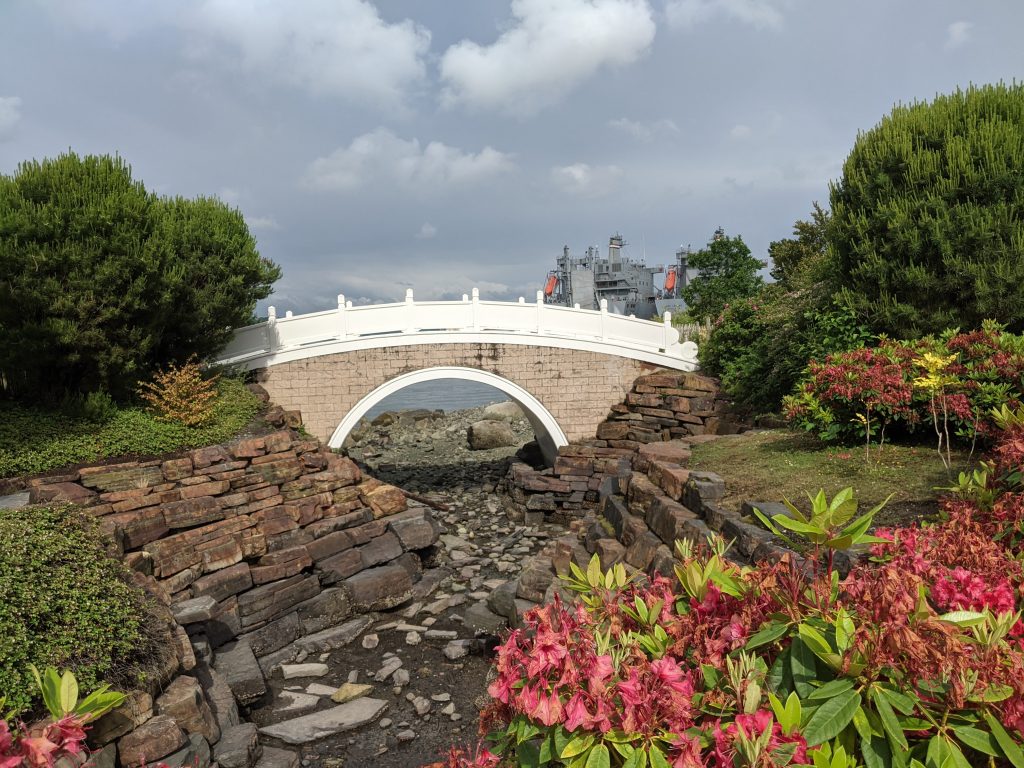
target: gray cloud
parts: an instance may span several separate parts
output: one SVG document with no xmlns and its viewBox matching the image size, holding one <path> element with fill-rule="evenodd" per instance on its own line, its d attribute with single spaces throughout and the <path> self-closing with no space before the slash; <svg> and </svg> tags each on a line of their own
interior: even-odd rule
<svg viewBox="0 0 1024 768">
<path fill-rule="evenodd" d="M 0 96 L 0 140 L 4 140 L 13 134 L 15 128 L 21 119 L 21 98 L 12 96 L 8 97 L 4 97 Z"/>
<path fill-rule="evenodd" d="M 656 28 L 648 0 L 512 0 L 515 24 L 489 46 L 466 39 L 449 48 L 442 57 L 440 69 L 443 82 L 442 101 L 449 106 L 461 105 L 519 116 L 532 114 L 555 103 L 568 92 L 606 66 L 624 66 L 634 62 L 647 51 L 654 37 Z"/>
</svg>

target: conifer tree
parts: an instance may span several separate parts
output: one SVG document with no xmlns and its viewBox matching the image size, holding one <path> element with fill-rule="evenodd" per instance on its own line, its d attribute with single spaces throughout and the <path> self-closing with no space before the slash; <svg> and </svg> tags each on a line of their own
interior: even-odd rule
<svg viewBox="0 0 1024 768">
<path fill-rule="evenodd" d="M 25 162 L 10 176 L 0 175 L 0 395 L 39 400 L 95 392 L 124 396 L 158 367 L 212 354 L 230 338 L 230 327 L 247 323 L 258 300 L 268 295 L 281 270 L 260 255 L 240 213 L 215 200 L 163 199 L 147 191 L 120 157 L 66 154 L 51 160 Z"/>
<path fill-rule="evenodd" d="M 843 297 L 874 330 L 907 338 L 941 331 L 948 327 L 977 328 L 986 317 L 1001 321 L 1014 331 L 1024 330 L 1024 84 L 973 87 L 923 103 L 897 107 L 873 129 L 859 136 L 845 164 L 841 180 L 831 187 L 832 224 L 828 231 L 843 289 Z"/>
</svg>

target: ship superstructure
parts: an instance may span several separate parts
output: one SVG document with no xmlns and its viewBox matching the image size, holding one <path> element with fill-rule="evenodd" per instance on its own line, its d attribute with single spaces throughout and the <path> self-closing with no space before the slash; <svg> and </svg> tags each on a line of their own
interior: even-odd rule
<svg viewBox="0 0 1024 768">
<path fill-rule="evenodd" d="M 623 252 L 627 242 L 617 233 L 609 239 L 607 258 L 603 258 L 595 246 L 588 247 L 584 256 L 573 257 L 566 245 L 556 263 L 556 269 L 549 272 L 544 290 L 545 303 L 566 306 L 578 305 L 584 309 L 598 309 L 602 299 L 607 299 L 609 312 L 646 319 L 667 311 L 678 312 L 685 309 L 685 303 L 681 297 L 681 290 L 688 283 L 687 264 L 689 249 L 680 248 L 676 254 L 676 261 L 667 268 L 662 265 L 649 267 L 642 261 L 633 260 Z M 661 287 L 657 287 L 654 275 L 666 274 Z"/>
</svg>

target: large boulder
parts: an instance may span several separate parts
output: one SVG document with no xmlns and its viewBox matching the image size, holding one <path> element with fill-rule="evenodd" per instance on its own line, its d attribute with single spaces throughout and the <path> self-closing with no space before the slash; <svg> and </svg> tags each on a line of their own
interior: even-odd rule
<svg viewBox="0 0 1024 768">
<path fill-rule="evenodd" d="M 504 401 L 506 402 L 495 403 L 485 407 L 483 413 L 483 418 L 487 420 L 500 421 L 512 421 L 524 418 L 524 414 L 518 404 L 512 401 Z"/>
<path fill-rule="evenodd" d="M 489 420 L 482 420 L 473 423 L 468 430 L 467 437 L 471 450 L 486 450 L 496 448 L 514 446 L 518 443 L 518 439 L 508 423 Z"/>
</svg>

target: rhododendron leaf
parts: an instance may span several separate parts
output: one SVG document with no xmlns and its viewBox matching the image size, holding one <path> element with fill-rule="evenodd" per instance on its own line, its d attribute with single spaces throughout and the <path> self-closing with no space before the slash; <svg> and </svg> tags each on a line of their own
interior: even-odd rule
<svg viewBox="0 0 1024 768">
<path fill-rule="evenodd" d="M 854 680 L 847 678 L 842 678 L 830 681 L 815 690 L 808 698 L 814 700 L 827 699 L 844 692 L 854 687 Z"/>
<path fill-rule="evenodd" d="M 717 686 L 720 678 L 720 673 L 714 666 L 706 664 L 700 664 L 705 690 L 711 690 Z"/>
<path fill-rule="evenodd" d="M 894 690 L 884 686 L 878 686 L 875 690 L 879 691 L 888 701 L 893 708 L 905 715 L 910 715 L 915 711 L 917 704 L 915 698 Z"/>
<path fill-rule="evenodd" d="M 937 735 L 928 740 L 925 761 L 926 768 L 945 768 L 950 755 L 947 742 L 941 736 Z"/>
<path fill-rule="evenodd" d="M 545 765 L 549 763 L 555 758 L 557 754 L 554 748 L 554 734 L 551 734 L 541 742 L 539 747 L 538 760 L 538 765 Z"/>
<path fill-rule="evenodd" d="M 979 697 L 971 696 L 968 700 L 975 701 L 979 701 L 991 703 L 1002 701 L 1013 695 L 1014 691 L 1011 686 L 997 683 L 991 683 Z"/>
<path fill-rule="evenodd" d="M 540 764 L 539 761 L 539 749 L 533 742 L 527 741 L 518 745 L 516 749 L 516 754 L 517 764 L 523 768 L 538 768 Z"/>
<path fill-rule="evenodd" d="M 848 536 L 857 541 L 867 530 L 870 526 L 873 518 L 869 513 L 858 518 L 847 526 L 840 532 L 841 536 Z"/>
<path fill-rule="evenodd" d="M 786 635 L 790 628 L 788 624 L 782 624 L 773 622 L 750 636 L 744 646 L 744 650 L 748 651 L 772 642 Z"/>
<path fill-rule="evenodd" d="M 671 767 L 662 750 L 656 744 L 651 744 L 649 754 L 649 760 L 651 768 L 671 768 Z"/>
<path fill-rule="evenodd" d="M 1007 759 L 1017 768 L 1024 768 L 1024 753 L 1021 748 L 1005 729 L 1002 725 L 991 713 L 986 711 L 983 714 L 984 719 L 1004 756 Z"/>
<path fill-rule="evenodd" d="M 810 681 L 817 680 L 816 667 L 816 657 L 809 647 L 799 638 L 794 638 L 790 647 L 790 664 L 794 685 L 798 694 L 802 699 L 808 697 L 815 690 Z"/>
<path fill-rule="evenodd" d="M 831 654 L 834 650 L 822 634 L 818 630 L 806 623 L 801 623 L 798 627 L 798 632 L 800 637 L 808 647 L 818 655 Z"/>
<path fill-rule="evenodd" d="M 77 681 L 73 673 L 68 670 L 63 673 L 60 680 L 59 696 L 61 711 L 63 715 L 74 711 L 78 701 L 78 694 L 79 690 Z"/>
<path fill-rule="evenodd" d="M 835 627 L 836 640 L 837 648 L 840 653 L 845 653 L 851 646 L 853 637 L 856 631 L 856 626 L 853 620 L 842 607 L 836 612 Z"/>
<path fill-rule="evenodd" d="M 584 768 L 610 768 L 610 756 L 608 748 L 603 744 L 598 744 L 591 750 Z"/>
<path fill-rule="evenodd" d="M 940 616 L 940 620 L 952 623 L 962 627 L 967 627 L 974 626 L 985 623 L 986 617 L 984 613 L 973 611 L 959 610 L 946 613 Z"/>
<path fill-rule="evenodd" d="M 948 751 L 947 762 L 950 762 L 956 768 L 972 768 L 970 763 L 965 756 L 956 743 L 947 737 L 944 737 Z"/>
<path fill-rule="evenodd" d="M 854 492 L 852 487 L 847 487 L 837 493 L 828 507 L 827 520 L 826 527 L 830 528 L 844 525 L 856 512 L 857 508 L 857 502 L 854 496 Z"/>
<path fill-rule="evenodd" d="M 820 527 L 781 515 L 777 515 L 772 518 L 774 522 L 783 527 L 794 532 L 803 534 L 816 543 L 820 543 L 819 539 L 823 541 L 826 535 Z"/>
<path fill-rule="evenodd" d="M 552 743 L 556 757 L 561 755 L 566 746 L 573 738 L 569 732 L 563 726 L 559 726 L 552 734 Z"/>
<path fill-rule="evenodd" d="M 998 743 L 992 734 L 977 728 L 969 726 L 957 726 L 952 729 L 959 741 L 970 748 L 987 755 L 995 757 L 1001 757 L 1002 753 L 999 748 Z"/>
<path fill-rule="evenodd" d="M 887 698 L 876 688 L 872 688 L 869 695 L 874 704 L 884 729 L 890 739 L 903 749 L 908 749 L 908 744 L 901 725 Z"/>
<path fill-rule="evenodd" d="M 788 646 L 783 652 L 778 655 L 768 672 L 765 681 L 767 688 L 781 695 L 791 690 L 793 681 L 791 669 L 790 656 L 790 649 Z"/>
<path fill-rule="evenodd" d="M 563 759 L 577 756 L 587 751 L 593 743 L 594 739 L 594 734 L 586 733 L 574 737 L 565 745 L 559 753 L 559 757 Z"/>
<path fill-rule="evenodd" d="M 603 576 L 598 555 L 595 553 L 592 557 L 589 563 L 586 575 L 588 583 L 593 587 L 598 587 L 602 584 Z"/>
<path fill-rule="evenodd" d="M 646 768 L 647 764 L 647 753 L 642 749 L 636 749 L 630 757 L 626 759 L 621 768 Z"/>
<path fill-rule="evenodd" d="M 809 519 L 794 505 L 790 501 L 784 497 L 783 502 L 794 518 L 804 522 L 809 522 Z"/>
<path fill-rule="evenodd" d="M 754 516 L 773 534 L 783 539 L 788 543 L 791 541 L 767 516 L 762 513 L 760 509 L 754 507 L 753 512 Z"/>
<path fill-rule="evenodd" d="M 871 726 L 863 706 L 861 706 L 854 714 L 852 722 L 856 730 L 862 741 L 870 741 L 873 737 Z"/>
<path fill-rule="evenodd" d="M 893 763 L 892 752 L 887 741 L 884 738 L 875 737 L 868 739 L 862 738 L 860 742 L 860 748 L 866 768 L 889 768 Z"/>
<path fill-rule="evenodd" d="M 851 690 L 840 694 L 829 700 L 816 709 L 802 729 L 802 733 L 809 746 L 813 746 L 833 738 L 849 725 L 852 720 L 854 714 L 861 705 L 862 699 L 860 692 Z"/>
<path fill-rule="evenodd" d="M 711 581 L 724 593 L 737 598 L 742 598 L 743 594 L 743 590 L 738 582 L 730 576 L 723 572 L 715 572 L 710 574 Z"/>
</svg>

